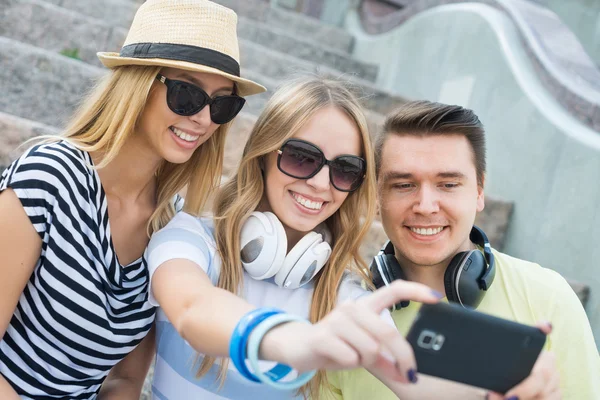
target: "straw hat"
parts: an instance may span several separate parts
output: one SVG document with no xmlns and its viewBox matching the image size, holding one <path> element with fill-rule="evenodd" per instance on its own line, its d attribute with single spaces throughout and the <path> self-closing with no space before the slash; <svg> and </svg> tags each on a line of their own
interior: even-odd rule
<svg viewBox="0 0 600 400">
<path fill-rule="evenodd" d="M 233 10 L 207 0 L 147 0 L 137 11 L 124 44 L 120 52 L 100 52 L 96 54 L 106 67 L 111 68 L 126 65 L 155 65 L 216 74 L 226 77 L 235 82 L 241 96 L 264 92 L 266 88 L 250 80 L 240 77 L 240 66 L 239 47 L 237 37 L 237 16 Z"/>
</svg>

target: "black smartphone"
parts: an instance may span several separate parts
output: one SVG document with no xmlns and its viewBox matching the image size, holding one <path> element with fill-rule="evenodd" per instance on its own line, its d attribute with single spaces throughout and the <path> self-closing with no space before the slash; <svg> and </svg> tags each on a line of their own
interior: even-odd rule
<svg viewBox="0 0 600 400">
<path fill-rule="evenodd" d="M 439 303 L 435 304 L 423 304 L 407 335 L 407 340 L 414 350 L 418 372 L 490 390 L 503 394 L 528 377 L 545 343 L 546 335 L 538 328 L 503 319 L 465 308 L 455 304 Z"/>
</svg>

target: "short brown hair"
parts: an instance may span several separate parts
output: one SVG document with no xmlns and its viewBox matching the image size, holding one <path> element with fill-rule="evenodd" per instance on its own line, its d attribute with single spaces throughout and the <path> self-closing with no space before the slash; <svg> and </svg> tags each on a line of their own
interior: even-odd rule
<svg viewBox="0 0 600 400">
<path fill-rule="evenodd" d="M 375 159 L 377 177 L 379 174 L 383 147 L 389 135 L 393 134 L 411 136 L 462 135 L 466 137 L 472 147 L 478 183 L 483 188 L 484 177 L 486 170 L 486 151 L 484 130 L 483 125 L 475 113 L 471 110 L 455 105 L 449 105 L 427 101 L 413 101 L 402 105 L 398 109 L 387 116 L 382 132 L 378 136 L 375 141 Z"/>
</svg>

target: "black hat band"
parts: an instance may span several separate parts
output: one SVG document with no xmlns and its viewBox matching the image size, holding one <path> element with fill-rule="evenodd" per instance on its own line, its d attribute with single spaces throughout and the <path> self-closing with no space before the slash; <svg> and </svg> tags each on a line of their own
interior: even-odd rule
<svg viewBox="0 0 600 400">
<path fill-rule="evenodd" d="M 120 56 L 132 58 L 158 58 L 189 62 L 215 68 L 231 75 L 240 77 L 240 67 L 238 62 L 231 57 L 218 51 L 201 47 L 189 45 L 165 43 L 138 43 L 125 46 L 121 49 Z"/>
</svg>

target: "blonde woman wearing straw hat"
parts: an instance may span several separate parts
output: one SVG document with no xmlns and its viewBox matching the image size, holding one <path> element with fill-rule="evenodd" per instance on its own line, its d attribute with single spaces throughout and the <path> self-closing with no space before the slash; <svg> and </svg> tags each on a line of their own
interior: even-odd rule
<svg viewBox="0 0 600 400">
<path fill-rule="evenodd" d="M 415 364 L 411 348 L 398 332 L 389 313 L 385 308 L 407 297 L 433 303 L 438 297 L 425 286 L 400 281 L 369 296 L 361 281 L 367 281 L 366 266 L 359 256 L 359 247 L 374 216 L 376 199 L 373 155 L 365 118 L 354 96 L 341 82 L 306 77 L 288 83 L 274 94 L 256 123 L 246 144 L 238 170 L 216 195 L 214 218 L 181 211 L 161 230 L 153 235 L 147 251 L 151 282 L 151 302 L 160 306 L 156 319 L 157 353 L 153 386 L 154 399 L 289 399 L 309 395 L 317 398 L 321 387 L 327 388 L 324 371 L 315 375 L 309 370 L 366 367 L 385 381 L 416 382 Z M 187 201 L 194 201 L 202 193 L 187 191 Z M 258 361 L 259 357 L 282 364 Z M 298 376 L 290 367 L 303 372 Z"/>
<path fill-rule="evenodd" d="M 148 301 L 148 272 L 144 252 L 151 233 L 165 225 L 176 212 L 175 196 L 186 184 L 197 195 L 185 204 L 187 212 L 199 212 L 220 180 L 225 137 L 231 121 L 245 104 L 242 96 L 263 92 L 265 88 L 240 76 L 235 12 L 206 0 L 149 0 L 139 8 L 121 53 L 98 53 L 102 62 L 112 70 L 83 103 L 64 133 L 31 148 L 3 172 L 0 181 L 0 370 L 0 398 L 89 398 L 137 398 L 154 351 L 153 325 L 155 309 Z"/>
</svg>

